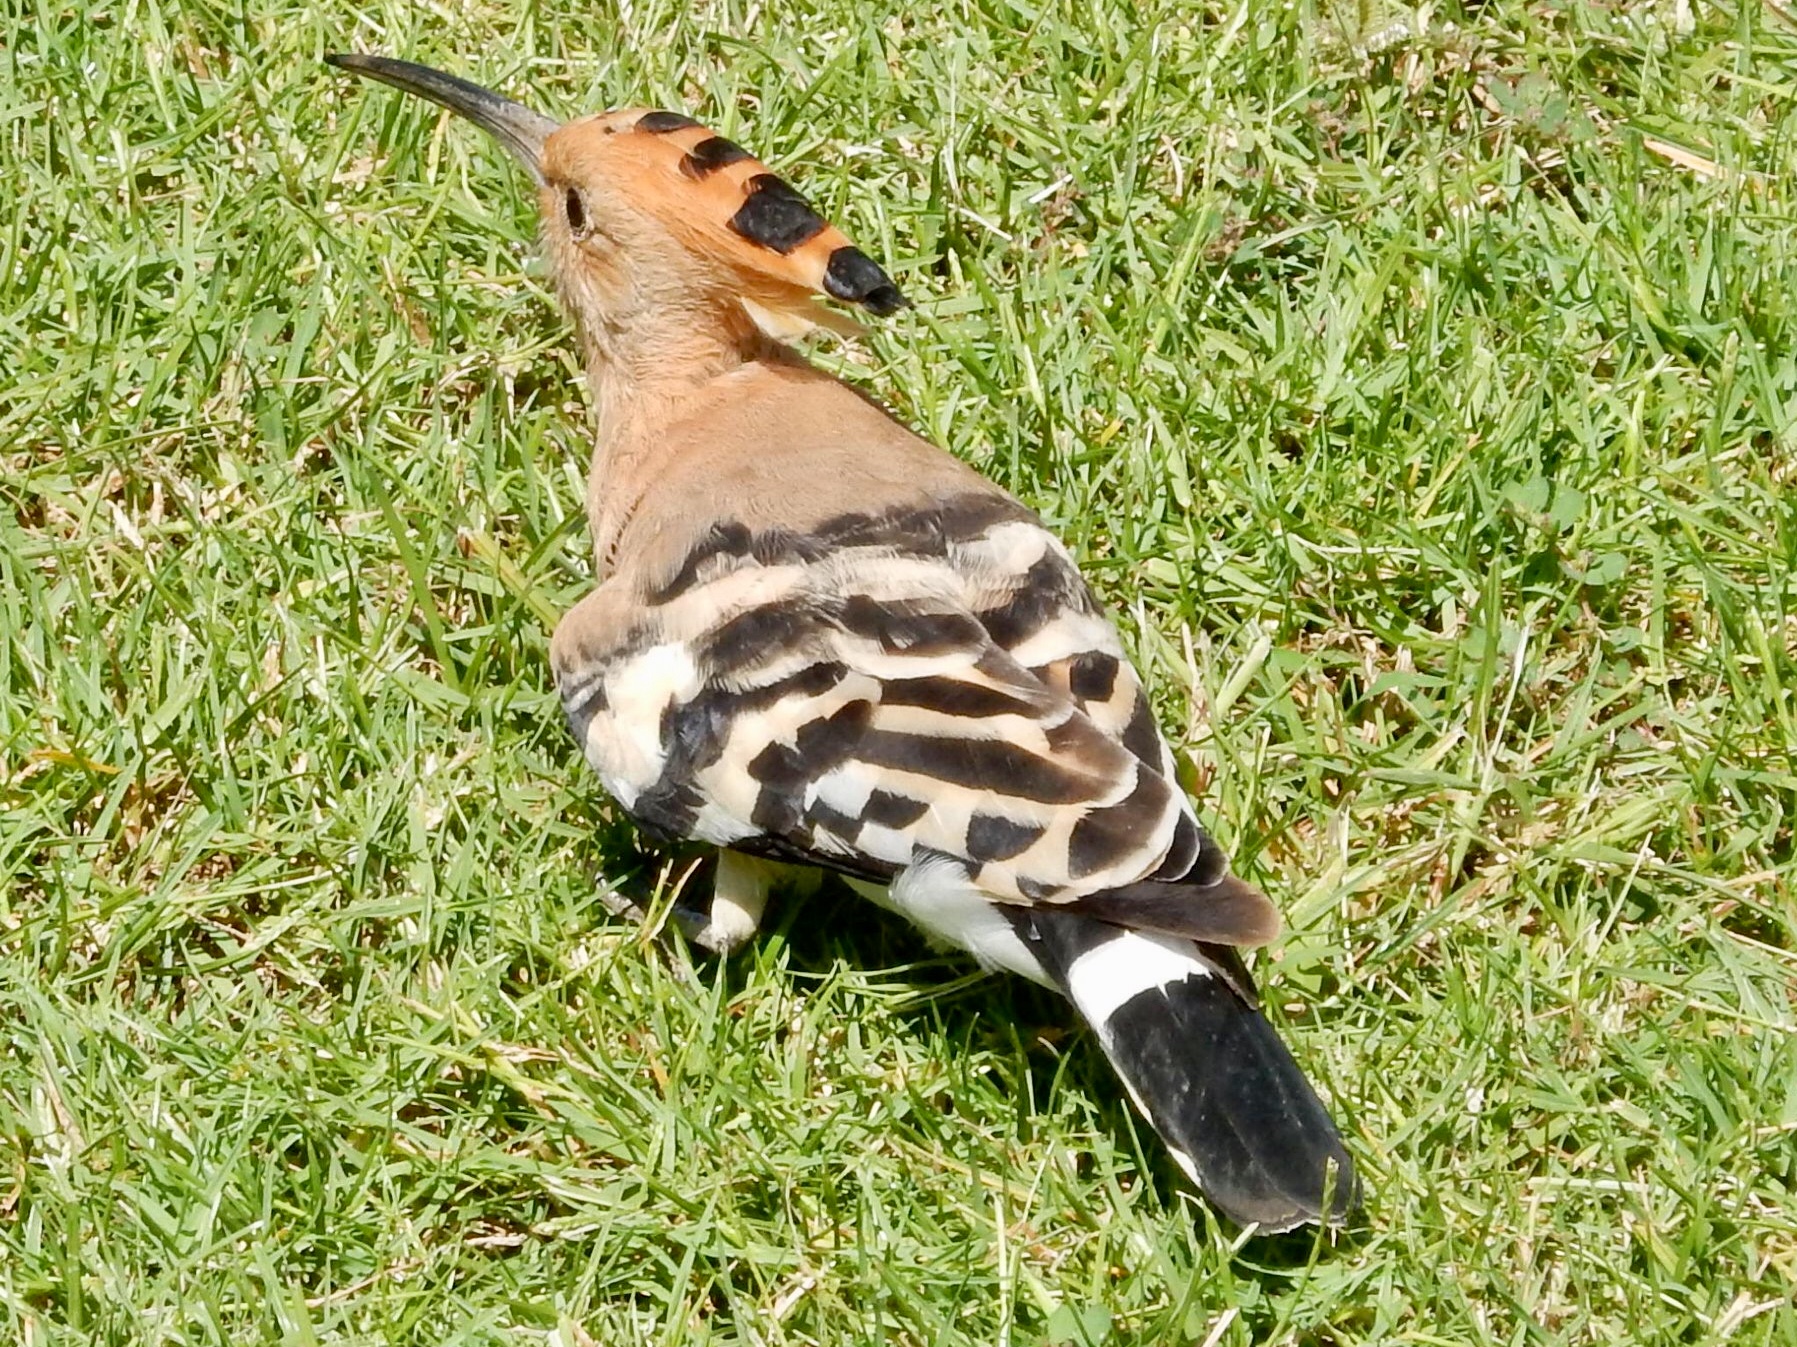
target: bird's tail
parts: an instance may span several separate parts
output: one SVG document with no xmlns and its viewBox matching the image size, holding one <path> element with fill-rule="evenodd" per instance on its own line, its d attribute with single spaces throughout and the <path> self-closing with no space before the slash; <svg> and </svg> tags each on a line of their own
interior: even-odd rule
<svg viewBox="0 0 1797 1347">
<path fill-rule="evenodd" d="M 1255 1005 L 1253 986 L 1234 951 L 1166 935 L 1137 932 L 1075 913 L 1041 907 L 1011 910 L 1018 934 L 1095 1030 L 1105 1052 L 1140 1109 L 1205 1196 L 1234 1220 L 1276 1232 L 1314 1221 L 1340 1222 L 1359 1201 L 1354 1168 L 1335 1127 L 1308 1080 Z"/>
</svg>

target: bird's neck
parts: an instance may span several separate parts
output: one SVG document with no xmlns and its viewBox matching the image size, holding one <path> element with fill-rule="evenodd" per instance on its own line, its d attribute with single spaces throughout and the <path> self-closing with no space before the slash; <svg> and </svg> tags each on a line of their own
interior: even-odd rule
<svg viewBox="0 0 1797 1347">
<path fill-rule="evenodd" d="M 708 383 L 751 362 L 772 357 L 778 349 L 744 317 L 740 324 L 716 315 L 668 313 L 632 322 L 627 329 L 612 326 L 583 332 L 589 390 L 596 410 L 596 440 L 587 483 L 587 509 L 598 578 L 602 581 L 612 573 L 617 540 L 655 479 L 657 457 L 670 426 L 690 413 L 693 396 Z"/>
</svg>

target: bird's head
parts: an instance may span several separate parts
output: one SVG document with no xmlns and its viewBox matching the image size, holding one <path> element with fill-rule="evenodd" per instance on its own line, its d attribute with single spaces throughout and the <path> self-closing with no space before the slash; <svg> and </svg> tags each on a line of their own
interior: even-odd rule
<svg viewBox="0 0 1797 1347">
<path fill-rule="evenodd" d="M 835 326 L 816 301 L 822 295 L 885 316 L 907 303 L 886 272 L 819 216 L 802 197 L 745 150 L 678 113 L 632 109 L 595 114 L 562 124 L 468 81 L 417 64 L 360 54 L 327 56 L 329 63 L 444 105 L 489 132 L 530 172 L 537 186 L 545 253 L 559 293 L 586 340 L 602 356 L 655 332 L 750 337 L 756 330 L 785 341 L 820 323 Z"/>
</svg>

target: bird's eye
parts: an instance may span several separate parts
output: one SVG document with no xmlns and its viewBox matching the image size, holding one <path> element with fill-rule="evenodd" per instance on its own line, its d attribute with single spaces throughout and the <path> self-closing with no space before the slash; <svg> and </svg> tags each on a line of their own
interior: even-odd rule
<svg viewBox="0 0 1797 1347">
<path fill-rule="evenodd" d="M 570 229 L 577 234 L 584 230 L 586 222 L 584 207 L 578 190 L 570 188 L 566 195 L 566 216 Z"/>
</svg>

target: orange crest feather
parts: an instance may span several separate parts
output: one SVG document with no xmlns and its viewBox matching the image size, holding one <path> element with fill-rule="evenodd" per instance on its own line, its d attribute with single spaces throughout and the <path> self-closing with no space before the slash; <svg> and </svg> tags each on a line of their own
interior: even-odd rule
<svg viewBox="0 0 1797 1347">
<path fill-rule="evenodd" d="M 887 273 L 821 217 L 801 195 L 747 151 L 682 114 L 629 108 L 573 122 L 566 130 L 593 128 L 602 132 L 606 174 L 629 177 L 632 195 L 696 252 L 725 263 L 744 283 L 743 306 L 758 325 L 778 339 L 789 339 L 816 325 L 858 330 L 813 302 L 819 295 L 854 304 L 883 317 L 909 304 Z"/>
</svg>

